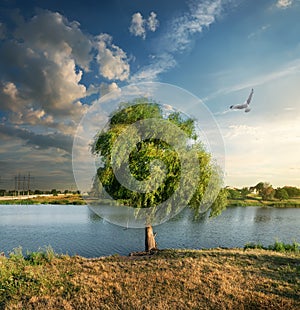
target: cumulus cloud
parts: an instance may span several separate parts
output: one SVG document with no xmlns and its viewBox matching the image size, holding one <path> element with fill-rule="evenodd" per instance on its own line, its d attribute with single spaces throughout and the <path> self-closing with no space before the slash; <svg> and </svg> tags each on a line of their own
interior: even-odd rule
<svg viewBox="0 0 300 310">
<path fill-rule="evenodd" d="M 19 17 L 16 28 L 3 43 L 0 48 L 0 99 L 2 112 L 6 114 L 7 118 L 16 125 L 41 125 L 69 132 L 88 107 L 82 103 L 81 98 L 91 94 L 92 88 L 88 91 L 81 81 L 84 72 L 89 72 L 89 66 L 95 58 L 98 65 L 101 76 L 109 80 L 116 80 L 125 81 L 129 76 L 130 72 L 129 61 L 124 50 L 112 43 L 112 37 L 106 34 L 102 34 L 94 37 L 83 33 L 78 22 L 70 21 L 60 14 L 48 11 L 39 11 L 37 15 L 27 21 Z M 0 30 L 3 28 L 1 23 Z"/>
<path fill-rule="evenodd" d="M 146 36 L 145 21 L 143 18 L 142 14 L 138 12 L 132 15 L 132 19 L 131 24 L 129 30 L 134 36 L 141 36 L 144 40 Z"/>
<path fill-rule="evenodd" d="M 19 124 L 24 123 L 33 124 L 45 122 L 45 126 L 51 124 L 53 119 L 71 117 L 75 117 L 86 109 L 78 100 L 86 95 L 86 87 L 80 83 L 83 69 L 88 69 L 88 65 L 91 59 L 90 53 L 92 46 L 91 40 L 80 31 L 78 23 L 70 22 L 60 14 L 47 11 L 42 11 L 28 21 L 23 21 L 18 24 L 14 32 L 10 34 L 10 38 L 4 41 L 0 49 L 0 66 L 1 70 L 0 97 L 2 110 L 7 112 L 11 119 Z"/>
<path fill-rule="evenodd" d="M 130 67 L 128 61 L 127 55 L 121 48 L 117 46 L 112 43 L 112 37 L 107 34 L 100 34 L 96 39 L 95 46 L 98 52 L 96 58 L 99 65 L 99 71 L 102 76 L 110 80 L 118 80 L 123 81 L 129 78 L 130 71 Z"/>
<path fill-rule="evenodd" d="M 69 20 L 59 13 L 43 10 L 38 10 L 36 15 L 26 21 L 20 14 L 14 19 L 15 25 L 14 29 L 6 29 L 5 25 L 0 23 L 0 39 L 3 39 L 0 48 L 0 99 L 1 113 L 4 118 L 4 124 L 9 130 L 11 135 L 24 140 L 26 144 L 35 145 L 39 148 L 50 147 L 55 145 L 53 134 L 48 134 L 55 129 L 58 133 L 54 136 L 58 141 L 63 141 L 64 137 L 74 134 L 79 120 L 88 108 L 83 102 L 85 97 L 94 93 L 97 89 L 93 85 L 88 88 L 82 82 L 83 73 L 89 73 L 91 64 L 98 66 L 101 78 L 124 81 L 129 77 L 130 69 L 126 53 L 112 42 L 112 37 L 106 34 L 95 36 L 83 33 L 78 22 Z M 106 86 L 106 91 L 110 91 L 119 87 L 114 82 Z M 64 141 L 61 147 L 70 146 L 70 142 Z M 40 135 L 33 134 L 37 129 Z M 2 137 L 4 130 L 2 126 Z M 17 130 L 15 125 L 19 126 Z"/>
<path fill-rule="evenodd" d="M 151 12 L 149 18 L 148 16 L 148 21 L 147 25 L 149 30 L 153 32 L 155 32 L 157 29 L 159 25 L 159 22 L 157 18 L 157 14 L 155 12 Z"/>
<path fill-rule="evenodd" d="M 68 166 L 67 172 L 69 180 L 71 175 L 70 158 L 74 133 L 80 119 L 88 108 L 86 97 L 100 91 L 102 95 L 119 88 L 115 80 L 124 81 L 129 77 L 130 71 L 129 60 L 125 52 L 121 48 L 114 44 L 111 36 L 103 34 L 97 36 L 85 33 L 81 30 L 79 22 L 69 20 L 59 13 L 43 10 L 38 10 L 33 18 L 25 19 L 18 13 L 12 15 L 12 22 L 8 28 L 0 22 L 0 107 L 1 111 L 0 120 L 0 138 L 3 143 L 0 152 L 1 160 L 6 162 L 10 158 L 18 158 L 18 163 L 14 160 L 13 168 L 22 167 L 22 163 L 26 161 L 25 156 L 25 151 L 33 162 L 42 154 L 53 154 L 47 157 L 48 164 L 35 169 L 40 172 L 46 166 L 45 171 L 55 166 L 60 172 L 64 167 L 56 167 L 63 156 Z M 83 75 L 95 73 L 93 85 L 83 81 Z M 103 78 L 110 81 L 106 83 L 101 83 Z M 9 166 L 8 173 L 13 169 Z"/>
<path fill-rule="evenodd" d="M 132 17 L 131 24 L 129 28 L 130 33 L 134 35 L 135 36 L 141 37 L 145 40 L 146 36 L 147 29 L 153 32 L 155 32 L 159 26 L 159 22 L 157 18 L 157 14 L 155 12 L 151 12 L 148 18 L 149 19 L 144 19 L 141 13 L 138 12 L 132 15 Z"/>
<path fill-rule="evenodd" d="M 80 29 L 80 24 L 75 21 L 70 22 L 70 21 L 59 13 L 47 11 L 40 11 L 40 13 L 32 18 L 29 22 L 20 24 L 15 33 L 16 38 L 26 41 L 31 48 L 46 52 L 50 58 L 55 59 L 57 57 L 59 62 L 61 53 L 71 54 L 76 63 L 82 68 L 87 69 L 92 56 L 90 53 L 92 45 L 91 40 Z"/>
<path fill-rule="evenodd" d="M 286 8 L 292 5 L 293 1 L 294 0 L 278 0 L 276 4 L 277 7 L 280 8 Z"/>
</svg>

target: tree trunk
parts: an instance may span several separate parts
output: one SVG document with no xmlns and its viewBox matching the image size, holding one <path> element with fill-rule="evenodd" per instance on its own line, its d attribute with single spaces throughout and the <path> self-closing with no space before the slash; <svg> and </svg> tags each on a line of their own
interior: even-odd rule
<svg viewBox="0 0 300 310">
<path fill-rule="evenodd" d="M 155 234 L 154 235 L 153 232 L 152 226 L 148 226 L 146 227 L 145 228 L 145 250 L 146 252 L 150 252 L 152 250 L 158 248 L 156 247 Z"/>
</svg>

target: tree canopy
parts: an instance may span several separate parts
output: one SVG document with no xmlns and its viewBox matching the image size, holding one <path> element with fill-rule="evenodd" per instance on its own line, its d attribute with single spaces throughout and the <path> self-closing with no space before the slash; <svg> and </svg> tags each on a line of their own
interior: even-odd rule
<svg viewBox="0 0 300 310">
<path fill-rule="evenodd" d="M 226 206 L 227 193 L 225 189 L 221 190 L 216 198 L 215 192 L 220 189 L 222 184 L 221 172 L 201 143 L 198 138 L 194 120 L 178 112 L 164 110 L 159 104 L 151 102 L 145 98 L 138 98 L 133 102 L 121 104 L 119 109 L 111 115 L 110 120 L 105 129 L 98 133 L 92 146 L 92 153 L 101 157 L 102 165 L 98 169 L 94 184 L 94 190 L 98 191 L 98 195 L 102 195 L 103 189 L 115 200 L 125 205 L 140 208 L 149 208 L 166 201 L 171 196 L 178 192 L 178 187 L 182 186 L 187 189 L 178 193 L 180 200 L 188 199 L 187 204 L 198 214 L 210 207 L 211 215 L 218 215 Z M 192 195 L 188 196 L 188 188 L 195 186 Z M 145 139 L 135 139 L 138 135 L 143 136 Z M 197 163 L 197 170 L 193 165 Z"/>
</svg>

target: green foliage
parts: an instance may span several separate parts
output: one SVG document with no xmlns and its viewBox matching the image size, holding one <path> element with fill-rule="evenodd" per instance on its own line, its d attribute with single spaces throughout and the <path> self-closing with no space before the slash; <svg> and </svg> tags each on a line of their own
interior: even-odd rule
<svg viewBox="0 0 300 310">
<path fill-rule="evenodd" d="M 241 194 L 239 190 L 233 189 L 227 189 L 228 194 L 228 198 L 231 199 L 239 199 L 241 198 Z"/>
<path fill-rule="evenodd" d="M 51 192 L 51 193 L 53 196 L 57 196 L 58 194 L 57 190 L 56 189 L 52 189 Z"/>
<path fill-rule="evenodd" d="M 27 252 L 27 255 L 23 258 L 27 261 L 32 265 L 40 265 L 46 262 L 50 262 L 52 259 L 56 257 L 56 255 L 52 247 L 50 246 L 48 246 L 43 249 L 41 248 L 36 252 Z"/>
<path fill-rule="evenodd" d="M 49 262 L 53 259 L 56 255 L 52 247 L 51 246 L 47 246 L 43 248 L 39 248 L 37 252 L 35 252 L 27 251 L 26 255 L 24 257 L 22 247 L 18 247 L 13 249 L 13 251 L 9 253 L 9 257 L 12 261 L 25 262 L 29 262 L 29 263 L 34 265 L 41 264 L 46 261 Z"/>
<path fill-rule="evenodd" d="M 197 136 L 195 132 L 194 124 L 194 120 L 189 118 L 185 118 L 178 112 L 173 112 L 168 116 L 168 120 L 173 123 L 185 132 L 188 136 L 190 138 L 194 140 L 198 139 L 197 138 Z"/>
<path fill-rule="evenodd" d="M 274 244 L 269 246 L 268 249 L 271 250 L 279 252 L 297 252 L 297 254 L 300 250 L 300 244 L 296 242 L 295 241 L 291 244 L 284 243 L 276 240 Z"/>
<path fill-rule="evenodd" d="M 200 205 L 206 189 L 210 185 L 213 189 L 220 188 L 222 182 L 218 168 L 212 164 L 211 157 L 204 149 L 202 144 L 198 142 L 193 120 L 177 112 L 168 114 L 164 114 L 159 105 L 155 103 L 150 103 L 144 98 L 140 98 L 131 103 L 122 103 L 120 107 L 111 117 L 110 122 L 105 130 L 101 131 L 96 137 L 91 149 L 93 153 L 100 156 L 102 160 L 102 166 L 98 169 L 94 185 L 94 191 L 101 195 L 103 191 L 102 186 L 110 196 L 126 205 L 142 208 L 155 206 L 167 200 L 176 190 L 181 179 L 182 168 L 180 159 L 177 152 L 172 145 L 157 138 L 163 135 L 176 145 L 182 145 L 187 153 L 192 153 L 199 160 L 200 180 L 192 198 L 187 202 L 196 212 L 200 212 Z M 138 121 L 156 118 L 160 123 L 153 123 L 152 129 L 146 134 L 149 138 L 136 143 L 129 156 L 129 167 L 132 177 L 139 181 L 147 181 L 154 171 L 157 177 L 165 176 L 163 182 L 158 182 L 159 186 L 153 190 L 140 192 L 131 190 L 121 184 L 116 177 L 111 165 L 112 153 L 120 136 L 125 132 L 132 130 L 134 135 L 134 130 L 129 125 Z M 227 192 L 221 192 L 213 208 L 213 214 L 218 215 L 226 205 Z M 166 121 L 174 125 L 186 134 L 185 138 L 170 130 L 166 132 L 159 124 Z M 127 142 L 119 145 L 116 152 L 120 158 L 127 152 L 128 145 L 133 142 L 129 133 Z M 195 179 L 193 166 L 184 174 L 191 174 L 186 178 L 184 186 L 188 187 L 191 180 Z M 114 158 L 116 166 L 121 169 L 123 164 L 122 160 Z M 151 163 L 158 160 L 165 166 L 156 165 L 154 170 Z M 208 183 L 213 179 L 213 184 Z M 191 139 L 195 142 L 191 145 Z M 206 200 L 210 199 L 208 194 Z"/>
<path fill-rule="evenodd" d="M 9 258 L 0 255 L 0 309 L 10 309 L 12 304 L 15 305 L 14 309 L 27 309 L 27 307 L 22 306 L 22 303 L 29 300 L 32 296 L 40 296 L 44 294 L 46 296 L 55 296 L 58 292 L 62 298 L 71 299 L 79 292 L 80 288 L 78 285 L 74 285 L 70 277 L 72 274 L 72 269 L 66 270 L 60 270 L 56 267 L 54 258 L 58 257 L 50 246 L 35 252 L 28 252 L 26 256 L 23 256 L 22 249 L 21 247 L 15 249 L 10 253 Z M 53 270 L 53 271 L 49 273 L 49 268 Z M 45 304 L 43 304 L 41 308 L 45 308 Z M 62 257 L 61 260 L 68 259 Z"/>
<path fill-rule="evenodd" d="M 259 185 L 258 189 L 259 193 L 263 200 L 268 200 L 273 199 L 275 194 L 275 189 L 274 191 L 273 186 L 266 182 L 264 183 L 259 183 L 256 187 Z"/>
<path fill-rule="evenodd" d="M 210 210 L 210 217 L 214 217 L 220 215 L 225 208 L 226 208 L 227 204 L 228 191 L 225 189 L 221 189 L 215 201 L 214 201 Z"/>
<path fill-rule="evenodd" d="M 249 242 L 251 243 L 246 243 L 244 247 L 244 250 L 249 249 L 266 249 L 261 243 L 257 243 Z"/>
<path fill-rule="evenodd" d="M 244 187 L 241 189 L 227 189 L 228 194 L 228 198 L 231 199 L 245 199 L 251 192 L 249 188 L 248 187 Z"/>
<path fill-rule="evenodd" d="M 264 246 L 260 243 L 256 244 L 257 243 L 249 243 L 245 244 L 244 249 L 244 250 L 249 249 L 261 249 L 274 251 L 279 252 L 292 252 L 299 253 L 300 251 L 300 244 L 294 241 L 292 244 L 284 243 L 276 240 L 273 245 L 270 245 L 266 247 Z"/>
<path fill-rule="evenodd" d="M 22 251 L 22 247 L 16 247 L 18 248 L 14 248 L 12 252 L 9 253 L 9 256 L 11 260 L 15 261 L 19 261 L 24 259 L 23 253 Z"/>
<path fill-rule="evenodd" d="M 265 182 L 264 184 L 264 182 L 260 182 L 253 187 L 259 192 L 263 190 Z"/>
<path fill-rule="evenodd" d="M 290 198 L 295 197 L 300 197 L 300 188 L 289 186 L 284 186 L 283 188 L 287 193 Z"/>
<path fill-rule="evenodd" d="M 248 187 L 243 187 L 240 192 L 242 197 L 242 198 L 246 198 L 251 192 Z"/>
<path fill-rule="evenodd" d="M 131 102 L 134 104 L 128 103 L 122 103 L 118 111 L 112 115 L 110 122 L 112 126 L 116 125 L 125 124 L 125 125 L 132 124 L 140 120 L 151 118 L 162 118 L 162 113 L 161 109 L 159 105 L 155 103 L 149 103 L 148 98 L 139 98 Z"/>
<path fill-rule="evenodd" d="M 280 200 L 288 199 L 289 197 L 288 193 L 285 188 L 277 188 L 275 191 L 274 197 Z"/>
</svg>

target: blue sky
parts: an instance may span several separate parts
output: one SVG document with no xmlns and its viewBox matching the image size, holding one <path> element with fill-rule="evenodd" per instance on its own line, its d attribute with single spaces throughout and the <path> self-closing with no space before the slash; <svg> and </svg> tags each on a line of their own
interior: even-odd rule
<svg viewBox="0 0 300 310">
<path fill-rule="evenodd" d="M 226 155 L 225 184 L 238 187 L 254 185 L 260 181 L 267 181 L 275 186 L 290 185 L 300 186 L 300 25 L 298 21 L 300 13 L 300 0 L 264 0 L 260 1 L 238 0 L 175 1 L 137 0 L 66 2 L 60 4 L 52 1 L 4 1 L 0 5 L 0 162 L 1 172 L 0 187 L 14 187 L 14 178 L 17 174 L 34 176 L 34 186 L 41 188 L 75 188 L 71 162 L 73 137 L 80 120 L 92 100 L 110 91 L 136 82 L 155 81 L 173 84 L 183 88 L 202 99 L 215 117 L 224 140 Z M 251 113 L 227 110 L 230 105 L 244 102 L 253 86 L 254 90 Z"/>
</svg>

